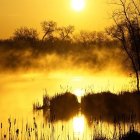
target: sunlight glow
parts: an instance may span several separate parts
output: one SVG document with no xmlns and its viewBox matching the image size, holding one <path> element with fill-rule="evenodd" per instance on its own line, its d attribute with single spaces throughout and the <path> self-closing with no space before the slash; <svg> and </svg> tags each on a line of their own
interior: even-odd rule
<svg viewBox="0 0 140 140">
<path fill-rule="evenodd" d="M 83 96 L 84 94 L 84 90 L 80 89 L 76 89 L 73 91 L 76 96 L 79 97 Z"/>
<path fill-rule="evenodd" d="M 65 71 L 59 70 L 61 71 L 52 72 L 47 75 L 47 78 L 52 79 L 52 84 L 53 86 L 57 84 L 58 85 L 62 85 L 64 90 L 63 91 L 66 91 L 68 86 L 70 87 L 70 91 L 78 97 L 79 97 L 82 95 L 83 95 L 88 92 L 92 92 L 96 93 L 104 91 L 109 91 L 113 93 L 118 93 L 122 91 L 129 90 L 130 92 L 135 85 L 134 81 L 132 84 L 132 80 L 128 77 L 122 74 L 112 72 L 112 74 L 111 76 L 109 71 L 106 71 L 99 74 L 94 74 L 94 75 L 89 71 L 90 72 L 86 72 L 83 70 L 78 70 L 73 71 L 69 70 Z M 59 91 L 62 92 L 60 89 L 60 86 L 58 86 L 58 88 L 54 91 L 52 87 L 51 90 L 53 90 L 52 94 Z M 45 81 L 49 79 L 44 79 Z M 42 77 L 46 78 L 45 76 Z M 131 85 L 130 83 L 131 81 Z M 49 90 L 48 92 L 50 92 Z"/>
<path fill-rule="evenodd" d="M 81 135 L 84 131 L 84 116 L 80 116 L 82 115 L 75 117 L 73 120 L 73 125 L 74 133 L 77 133 Z"/>
<path fill-rule="evenodd" d="M 73 10 L 78 11 L 82 11 L 84 9 L 85 5 L 85 1 L 83 0 L 72 0 L 72 6 Z"/>
</svg>

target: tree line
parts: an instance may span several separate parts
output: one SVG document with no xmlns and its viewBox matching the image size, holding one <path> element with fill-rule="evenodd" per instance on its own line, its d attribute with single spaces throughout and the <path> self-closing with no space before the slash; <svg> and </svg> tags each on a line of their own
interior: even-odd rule
<svg viewBox="0 0 140 140">
<path fill-rule="evenodd" d="M 40 47 L 49 44 L 50 46 L 54 44 L 57 44 L 57 42 L 70 43 L 76 43 L 80 44 L 85 47 L 99 44 L 99 45 L 103 44 L 104 45 L 111 45 L 116 44 L 116 40 L 110 38 L 106 31 L 87 31 L 83 30 L 76 34 L 74 33 L 75 29 L 75 27 L 71 25 L 60 27 L 58 26 L 56 22 L 51 20 L 52 21 L 45 21 L 41 22 L 41 25 L 43 34 L 41 38 L 39 38 L 39 34 L 37 30 L 33 28 L 23 27 L 18 28 L 14 31 L 13 36 L 6 40 L 0 40 L 0 42 L 12 41 L 17 42 L 26 42 L 33 44 L 39 42 L 40 42 Z"/>
</svg>

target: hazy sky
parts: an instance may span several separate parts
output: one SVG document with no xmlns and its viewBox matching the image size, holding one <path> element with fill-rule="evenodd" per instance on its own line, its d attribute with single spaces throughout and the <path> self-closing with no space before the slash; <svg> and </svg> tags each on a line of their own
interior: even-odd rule
<svg viewBox="0 0 140 140">
<path fill-rule="evenodd" d="M 79 12 L 74 11 L 71 7 L 71 0 L 0 0 L 0 38 L 6 38 L 11 36 L 15 29 L 24 26 L 36 28 L 39 32 L 41 35 L 41 30 L 40 23 L 45 20 L 53 20 L 57 22 L 59 26 L 66 25 L 74 25 L 76 29 L 81 30 L 91 30 L 89 29 L 96 30 L 101 30 L 105 27 L 110 23 L 109 14 L 111 10 L 111 6 L 107 4 L 107 0 L 85 0 L 86 5 L 84 10 Z"/>
</svg>

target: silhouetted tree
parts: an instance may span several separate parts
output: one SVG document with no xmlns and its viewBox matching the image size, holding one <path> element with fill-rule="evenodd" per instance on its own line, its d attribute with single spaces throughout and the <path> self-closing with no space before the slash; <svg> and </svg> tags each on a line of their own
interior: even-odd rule
<svg viewBox="0 0 140 140">
<path fill-rule="evenodd" d="M 90 46 L 94 45 L 98 46 L 97 45 L 101 46 L 102 45 L 106 45 L 107 41 L 109 43 L 111 40 L 110 41 L 106 33 L 105 32 L 101 32 L 100 30 L 100 32 L 92 31 L 89 32 L 85 31 L 81 31 L 78 37 L 75 38 L 76 42 L 80 42 L 82 45 L 86 47 L 86 46 Z"/>
<path fill-rule="evenodd" d="M 106 39 L 105 33 L 101 31 L 100 32 L 96 32 L 96 40 L 98 41 L 95 41 L 99 44 L 103 43 Z"/>
<path fill-rule="evenodd" d="M 115 23 L 116 24 L 109 28 L 108 27 L 107 31 L 111 36 L 118 39 L 121 43 L 124 50 L 131 61 L 134 72 L 135 72 L 137 84 L 137 88 L 138 92 L 140 91 L 139 86 L 139 80 L 140 62 L 140 14 L 138 4 L 135 0 L 119 0 L 119 3 L 113 3 L 115 4 L 119 6 L 120 6 L 120 8 L 114 11 L 112 15 L 112 17 Z M 139 4 L 140 6 L 140 3 Z"/>
<path fill-rule="evenodd" d="M 37 40 L 38 40 L 38 34 L 36 30 L 32 28 L 22 27 L 17 29 L 16 29 L 14 33 L 13 39 L 17 41 L 28 41 L 32 43 Z"/>
<path fill-rule="evenodd" d="M 64 27 L 60 27 L 57 29 L 60 36 L 60 38 L 62 41 L 67 40 L 71 40 L 73 32 L 74 32 L 74 26 L 68 25 L 70 26 Z"/>
<path fill-rule="evenodd" d="M 41 24 L 44 34 L 42 38 L 42 41 L 47 37 L 48 40 L 53 38 L 53 34 L 54 32 L 57 28 L 57 23 L 53 21 L 43 21 Z"/>
<path fill-rule="evenodd" d="M 83 45 L 84 46 L 88 46 L 89 42 L 89 33 L 85 31 L 81 31 L 80 34 L 79 38 L 80 36 L 80 41 Z"/>
<path fill-rule="evenodd" d="M 78 41 L 82 43 L 84 45 L 82 46 L 86 46 L 85 47 L 90 45 L 93 41 L 95 41 L 96 36 L 96 32 L 93 32 L 81 31 L 79 37 L 78 36 Z"/>
</svg>

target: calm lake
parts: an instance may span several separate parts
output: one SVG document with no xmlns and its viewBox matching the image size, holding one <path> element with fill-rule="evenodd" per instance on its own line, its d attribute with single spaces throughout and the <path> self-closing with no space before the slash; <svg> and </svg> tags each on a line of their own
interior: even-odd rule
<svg viewBox="0 0 140 140">
<path fill-rule="evenodd" d="M 107 137 L 112 137 L 114 133 L 114 125 L 106 122 L 87 121 L 85 117 L 81 114 L 77 115 L 66 122 L 61 121 L 53 123 L 50 123 L 45 120 L 41 111 L 34 114 L 33 111 L 33 103 L 39 101 L 42 105 L 42 99 L 43 95 L 47 92 L 51 96 L 55 95 L 55 94 L 64 92 L 68 90 L 77 95 L 78 99 L 87 92 L 97 92 L 107 90 L 109 90 L 114 93 L 117 93 L 122 90 L 131 90 L 133 85 L 133 84 L 130 78 L 126 78 L 122 76 L 115 75 L 110 77 L 106 74 L 103 79 L 103 75 L 97 75 L 95 76 L 88 73 L 84 73 L 64 71 L 57 71 L 47 74 L 44 72 L 40 73 L 36 72 L 16 73 L 12 73 L 1 74 L 0 85 L 0 112 L 1 134 L 1 139 L 5 135 L 9 136 L 11 134 L 8 134 L 9 123 L 8 118 L 12 124 L 12 131 L 15 131 L 18 127 L 20 134 L 20 139 L 28 139 L 29 133 L 26 129 L 36 127 L 33 125 L 37 124 L 37 128 L 38 136 L 43 138 L 44 136 L 47 140 L 52 139 L 68 140 L 73 139 L 77 140 L 79 139 L 86 140 L 90 140 L 96 135 L 104 135 Z M 37 133 L 32 133 L 30 139 L 35 139 Z M 116 135 L 120 134 L 119 133 L 119 128 L 117 125 L 116 131 Z M 128 127 L 131 124 L 126 124 L 125 131 L 127 131 Z M 139 124 L 135 124 L 137 129 L 140 129 Z M 13 134 L 16 139 L 16 135 Z"/>
</svg>

